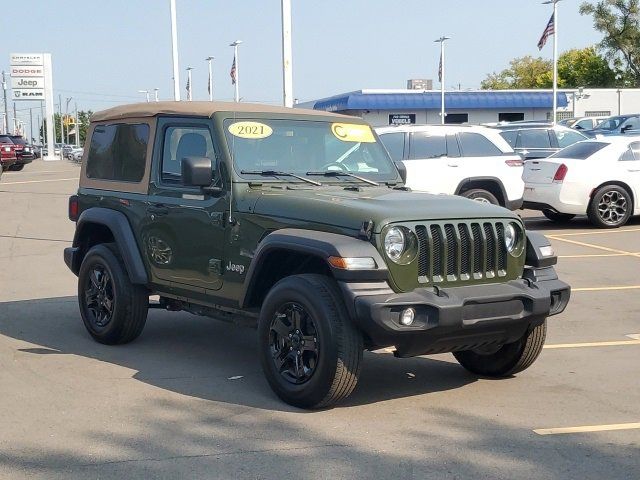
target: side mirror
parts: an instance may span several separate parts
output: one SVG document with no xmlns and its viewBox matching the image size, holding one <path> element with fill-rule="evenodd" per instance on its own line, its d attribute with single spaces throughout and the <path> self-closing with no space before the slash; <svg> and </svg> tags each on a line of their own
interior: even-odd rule
<svg viewBox="0 0 640 480">
<path fill-rule="evenodd" d="M 627 125 L 621 128 L 621 133 L 625 133 L 627 131 L 632 129 L 633 128 L 632 125 Z"/>
<path fill-rule="evenodd" d="M 208 157 L 184 157 L 182 160 L 182 177 L 184 186 L 204 187 L 208 187 L 213 183 L 214 177 L 213 173 L 214 169 L 217 165 Z"/>
<path fill-rule="evenodd" d="M 407 175 L 407 171 L 406 167 L 402 161 L 396 161 L 395 164 L 397 168 L 401 178 L 404 184 L 405 183 L 406 184 Z"/>
</svg>

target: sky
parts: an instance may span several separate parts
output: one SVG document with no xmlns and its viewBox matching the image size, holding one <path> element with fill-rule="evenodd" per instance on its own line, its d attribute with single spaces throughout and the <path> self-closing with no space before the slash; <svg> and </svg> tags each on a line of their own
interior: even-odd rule
<svg viewBox="0 0 640 480">
<path fill-rule="evenodd" d="M 408 78 L 432 78 L 437 89 L 439 46 L 433 41 L 441 35 L 450 36 L 446 53 L 446 88 L 477 88 L 488 73 L 502 70 L 513 57 L 531 55 L 552 58 L 552 41 L 539 53 L 536 44 L 551 14 L 551 6 L 533 0 L 292 0 L 292 16 L 294 96 L 302 102 L 364 88 L 405 88 Z M 70 98 L 70 108 L 98 110 L 125 103 L 145 100 L 140 90 L 159 88 L 159 99 L 173 99 L 169 0 L 21 0 L 19 9 L 2 22 L 0 30 L 0 69 L 8 69 L 10 53 L 52 53 L 55 102 L 61 94 L 64 103 Z M 176 0 L 181 94 L 185 98 L 186 67 L 193 67 L 193 100 L 208 100 L 206 56 L 214 56 L 214 97 L 219 100 L 232 100 L 234 92 L 229 73 L 233 58 L 232 40 L 240 39 L 239 65 L 240 95 L 244 102 L 282 103 L 281 42 L 280 0 Z M 601 35 L 593 29 L 592 18 L 579 15 L 580 0 L 563 0 L 558 7 L 559 51 L 593 45 L 601 40 Z M 18 117 L 28 118 L 28 108 L 40 103 L 17 102 Z"/>
</svg>

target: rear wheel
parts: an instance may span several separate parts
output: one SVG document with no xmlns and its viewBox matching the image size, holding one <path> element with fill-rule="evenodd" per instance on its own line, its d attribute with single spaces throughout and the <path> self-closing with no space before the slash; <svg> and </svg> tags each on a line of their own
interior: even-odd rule
<svg viewBox="0 0 640 480">
<path fill-rule="evenodd" d="M 117 252 L 117 248 L 112 244 L 101 244 L 91 248 L 82 261 L 78 277 L 78 299 L 83 322 L 90 335 L 97 341 L 104 344 L 121 344 L 130 342 L 139 336 L 145 326 L 148 310 L 148 291 L 142 286 L 132 284 L 125 269 L 122 261 Z"/>
<path fill-rule="evenodd" d="M 287 277 L 277 283 L 268 294 L 262 305 L 258 327 L 259 353 L 263 370 L 272 389 L 284 401 L 294 406 L 304 408 L 319 408 L 331 406 L 348 396 L 357 384 L 363 353 L 363 339 L 360 333 L 350 320 L 335 281 L 323 275 L 304 274 Z"/>
<path fill-rule="evenodd" d="M 25 164 L 21 164 L 17 165 L 13 165 L 10 167 L 9 168 L 10 171 L 20 171 L 24 169 Z"/>
<path fill-rule="evenodd" d="M 466 369 L 475 374 L 488 377 L 506 377 L 522 371 L 532 365 L 539 355 L 543 347 L 546 336 L 546 319 L 545 322 L 529 331 L 520 339 L 513 343 L 503 345 L 496 350 L 478 349 L 458 352 L 454 352 L 455 359 Z"/>
<path fill-rule="evenodd" d="M 548 219 L 554 222 L 560 223 L 564 223 L 569 221 L 573 219 L 576 215 L 572 214 L 566 214 L 557 212 L 547 209 L 542 210 L 543 215 Z"/>
<path fill-rule="evenodd" d="M 486 190 L 482 189 L 472 189 L 461 193 L 461 196 L 483 203 L 489 203 L 495 205 L 500 205 L 500 203 L 496 197 L 490 192 Z"/>
<path fill-rule="evenodd" d="M 594 194 L 587 210 L 588 217 L 592 224 L 601 228 L 616 228 L 625 225 L 630 217 L 633 209 L 631 197 L 626 189 L 618 185 L 610 185 L 601 186 Z"/>
</svg>

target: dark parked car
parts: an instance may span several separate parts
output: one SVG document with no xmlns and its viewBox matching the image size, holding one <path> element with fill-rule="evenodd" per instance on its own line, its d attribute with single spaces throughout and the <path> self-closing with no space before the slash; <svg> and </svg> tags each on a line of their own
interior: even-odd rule
<svg viewBox="0 0 640 480">
<path fill-rule="evenodd" d="M 554 126 L 547 123 L 543 123 L 535 124 L 531 123 L 526 125 L 520 124 L 511 124 L 499 125 L 492 128 L 500 129 L 500 134 L 512 147 L 518 153 L 526 160 L 540 158 L 546 158 L 561 149 L 580 141 L 588 139 L 585 135 L 570 128 L 558 125 Z"/>
<path fill-rule="evenodd" d="M 17 160 L 16 151 L 16 146 L 11 139 L 10 135 L 0 135 L 0 161 L 1 169 L 5 171 L 11 168 L 15 164 Z"/>
<path fill-rule="evenodd" d="M 35 155 L 33 146 L 26 142 L 25 138 L 19 135 L 9 136 L 16 147 L 16 155 L 17 159 L 15 164 L 9 168 L 12 170 L 19 171 L 23 169 L 25 165 L 32 162 L 36 158 Z"/>
<path fill-rule="evenodd" d="M 598 124 L 596 128 L 581 132 L 592 138 L 598 135 L 605 135 L 603 136 L 614 135 L 629 134 L 633 132 L 634 135 L 638 134 L 638 130 L 640 130 L 640 114 L 634 114 L 628 115 L 613 116 Z"/>
</svg>

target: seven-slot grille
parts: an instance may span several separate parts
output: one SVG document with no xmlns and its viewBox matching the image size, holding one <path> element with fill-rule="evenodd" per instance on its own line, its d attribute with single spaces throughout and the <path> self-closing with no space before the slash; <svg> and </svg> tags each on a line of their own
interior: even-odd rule
<svg viewBox="0 0 640 480">
<path fill-rule="evenodd" d="M 415 225 L 415 232 L 419 243 L 418 266 L 418 283 L 435 283 L 499 277 L 506 276 L 508 254 L 504 242 L 505 223 L 497 221 L 480 221 L 476 222 L 462 222 L 422 225 Z"/>
</svg>

